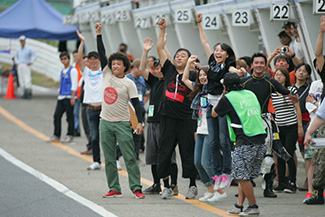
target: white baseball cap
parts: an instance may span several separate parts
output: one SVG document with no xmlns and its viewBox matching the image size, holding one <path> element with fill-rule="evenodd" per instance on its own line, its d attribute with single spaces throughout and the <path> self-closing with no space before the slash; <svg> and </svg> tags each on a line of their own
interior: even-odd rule
<svg viewBox="0 0 325 217">
<path fill-rule="evenodd" d="M 19 40 L 25 41 L 26 40 L 26 36 L 22 35 L 19 37 Z"/>
</svg>

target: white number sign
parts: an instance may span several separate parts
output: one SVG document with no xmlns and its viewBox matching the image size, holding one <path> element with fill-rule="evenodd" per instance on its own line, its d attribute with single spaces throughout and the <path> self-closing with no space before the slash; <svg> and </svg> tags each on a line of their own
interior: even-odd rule
<svg viewBox="0 0 325 217">
<path fill-rule="evenodd" d="M 143 18 L 139 17 L 135 19 L 135 28 L 140 28 L 144 29 L 152 27 L 151 26 L 151 22 L 150 17 L 146 18 Z"/>
<path fill-rule="evenodd" d="M 315 14 L 325 14 L 325 0 L 314 0 L 313 5 L 313 10 Z"/>
<path fill-rule="evenodd" d="M 113 14 L 103 14 L 102 12 L 101 17 L 101 22 L 104 24 L 108 24 L 110 25 L 115 23 L 115 19 Z"/>
<path fill-rule="evenodd" d="M 190 23 L 192 19 L 192 14 L 190 13 L 192 13 L 190 9 L 180 9 L 175 12 L 175 22 L 178 23 Z"/>
<path fill-rule="evenodd" d="M 271 15 L 271 20 L 278 20 L 282 21 L 283 20 L 289 20 L 289 16 L 290 8 L 288 4 L 272 4 L 270 15 Z"/>
<path fill-rule="evenodd" d="M 131 20 L 130 14 L 129 11 L 125 11 L 126 10 L 122 11 L 116 11 L 115 16 L 116 21 L 122 21 L 122 22 Z"/>
<path fill-rule="evenodd" d="M 232 25 L 235 26 L 249 26 L 251 22 L 251 14 L 250 10 L 249 10 L 237 9 L 239 10 L 234 10 L 232 13 Z"/>
<path fill-rule="evenodd" d="M 219 15 L 207 14 L 206 15 L 202 15 L 202 25 L 203 29 L 212 30 L 219 29 L 220 27 L 220 19 Z"/>
</svg>

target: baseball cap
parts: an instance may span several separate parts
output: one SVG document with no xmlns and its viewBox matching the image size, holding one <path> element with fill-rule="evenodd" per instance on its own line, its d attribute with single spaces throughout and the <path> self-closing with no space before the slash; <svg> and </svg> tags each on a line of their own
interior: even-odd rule
<svg viewBox="0 0 325 217">
<path fill-rule="evenodd" d="M 237 73 L 229 72 L 225 74 L 223 80 L 223 84 L 227 87 L 238 87 L 240 84 L 240 78 Z"/>
<path fill-rule="evenodd" d="M 88 53 L 88 58 L 94 57 L 98 59 L 100 58 L 98 52 L 94 51 L 92 51 Z"/>
<path fill-rule="evenodd" d="M 26 36 L 25 35 L 21 35 L 19 38 L 19 40 L 25 41 L 26 40 Z"/>
</svg>

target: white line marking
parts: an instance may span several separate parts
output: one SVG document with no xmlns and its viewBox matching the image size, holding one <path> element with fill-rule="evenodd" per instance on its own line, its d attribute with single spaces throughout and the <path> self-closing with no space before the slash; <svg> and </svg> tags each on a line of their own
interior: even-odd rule
<svg viewBox="0 0 325 217">
<path fill-rule="evenodd" d="M 25 171 L 51 186 L 52 187 L 61 193 L 72 199 L 85 206 L 102 216 L 109 217 L 118 217 L 112 213 L 108 211 L 103 207 L 98 205 L 91 201 L 83 197 L 72 191 L 62 184 L 47 176 L 39 171 L 38 171 L 19 160 L 4 150 L 0 148 L 0 155 L 8 161 Z"/>
</svg>

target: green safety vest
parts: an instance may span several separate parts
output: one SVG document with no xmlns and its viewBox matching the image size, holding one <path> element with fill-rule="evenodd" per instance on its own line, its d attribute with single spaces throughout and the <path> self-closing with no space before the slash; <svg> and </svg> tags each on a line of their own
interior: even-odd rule
<svg viewBox="0 0 325 217">
<path fill-rule="evenodd" d="M 236 136 L 233 127 L 242 128 L 245 135 L 250 137 L 262 134 L 266 134 L 266 132 L 262 121 L 261 114 L 261 108 L 256 96 L 252 91 L 248 90 L 243 90 L 239 91 L 231 91 L 225 95 L 233 107 L 240 120 L 241 125 L 236 126 L 236 124 L 232 124 L 229 116 L 227 113 L 227 118 L 229 133 L 231 141 L 236 142 Z"/>
</svg>

